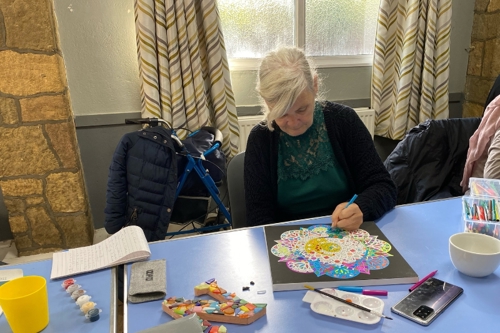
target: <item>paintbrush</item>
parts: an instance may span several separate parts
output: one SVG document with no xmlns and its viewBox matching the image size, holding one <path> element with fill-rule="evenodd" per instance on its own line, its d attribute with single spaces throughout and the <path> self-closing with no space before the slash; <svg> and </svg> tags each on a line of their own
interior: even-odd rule
<svg viewBox="0 0 500 333">
<path fill-rule="evenodd" d="M 334 299 L 340 302 L 356 308 L 364 311 L 369 312 L 380 317 L 387 318 L 385 319 L 394 320 L 390 317 L 389 317 L 365 307 L 346 300 L 341 298 L 322 291 L 311 286 L 307 285 L 305 285 L 306 288 L 319 293 L 323 295 Z"/>
</svg>

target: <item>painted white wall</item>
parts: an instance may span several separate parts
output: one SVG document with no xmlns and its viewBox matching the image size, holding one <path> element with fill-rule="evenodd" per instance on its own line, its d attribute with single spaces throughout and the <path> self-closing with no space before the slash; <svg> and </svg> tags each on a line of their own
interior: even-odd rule
<svg viewBox="0 0 500 333">
<path fill-rule="evenodd" d="M 63 0 L 55 0 L 54 4 L 58 23 L 62 50 L 65 61 L 74 114 L 78 116 L 83 115 L 120 113 L 140 110 L 140 85 L 137 65 L 133 0 L 89 0 L 85 1 Z M 450 76 L 449 93 L 460 93 L 464 91 L 469 48 L 471 36 L 474 6 L 474 0 L 452 0 L 452 22 Z M 323 79 L 324 98 L 333 100 L 370 99 L 370 89 L 371 67 L 321 69 L 319 72 Z M 255 91 L 256 71 L 236 71 L 231 74 L 237 106 L 257 105 L 258 101 Z"/>
<path fill-rule="evenodd" d="M 371 67 L 354 67 L 350 68 L 339 68 L 317 69 L 321 79 L 321 91 L 324 98 L 328 100 L 342 100 L 365 99 L 370 98 L 370 89 Z M 257 71 L 232 71 L 231 74 L 233 89 L 237 106 L 249 106 L 258 105 L 259 103 L 255 87 L 257 76 Z"/>
<path fill-rule="evenodd" d="M 65 63 L 74 116 L 98 114 L 105 114 L 140 111 L 140 86 L 136 47 L 134 15 L 134 0 L 54 0 L 54 5 L 60 38 L 60 43 Z"/>
</svg>

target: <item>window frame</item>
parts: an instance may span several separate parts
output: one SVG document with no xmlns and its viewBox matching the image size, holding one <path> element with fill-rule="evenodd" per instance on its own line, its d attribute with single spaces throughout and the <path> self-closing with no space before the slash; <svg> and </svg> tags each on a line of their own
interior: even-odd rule
<svg viewBox="0 0 500 333">
<path fill-rule="evenodd" d="M 373 54 L 369 54 L 365 55 L 356 55 L 334 56 L 314 56 L 308 57 L 313 60 L 317 68 L 339 68 L 362 67 L 371 67 L 373 64 Z M 305 16 L 306 11 L 305 0 L 294 0 L 294 4 L 295 8 L 294 17 L 296 23 L 294 27 L 294 45 L 304 49 L 305 41 L 305 26 L 306 20 Z M 229 66 L 230 70 L 235 71 L 258 70 L 261 58 L 228 58 Z"/>
<path fill-rule="evenodd" d="M 308 57 L 313 60 L 313 61 L 317 68 L 340 68 L 363 67 L 371 67 L 373 64 L 373 55 L 355 55 L 351 56 L 334 56 Z M 258 70 L 262 58 L 229 58 L 228 61 L 230 70 L 235 71 Z"/>
</svg>

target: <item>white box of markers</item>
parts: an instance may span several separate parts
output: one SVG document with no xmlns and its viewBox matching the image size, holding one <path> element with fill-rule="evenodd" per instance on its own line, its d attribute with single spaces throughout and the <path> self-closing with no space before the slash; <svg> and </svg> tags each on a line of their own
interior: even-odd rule
<svg viewBox="0 0 500 333">
<path fill-rule="evenodd" d="M 500 239 L 500 180 L 479 178 L 471 178 L 469 182 L 470 195 L 464 195 L 462 199 L 462 213 L 465 231 L 470 232 L 487 234 Z"/>
</svg>

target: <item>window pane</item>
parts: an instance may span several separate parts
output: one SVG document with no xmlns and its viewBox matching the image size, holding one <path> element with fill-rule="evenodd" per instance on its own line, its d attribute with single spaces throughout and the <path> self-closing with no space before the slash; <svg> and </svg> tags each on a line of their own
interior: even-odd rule
<svg viewBox="0 0 500 333">
<path fill-rule="evenodd" d="M 294 41 L 294 0 L 261 0 L 257 1 L 247 0 L 219 0 L 218 5 L 227 52 L 229 58 L 260 58 L 266 53 L 281 45 L 293 45 Z"/>
<path fill-rule="evenodd" d="M 306 53 L 310 56 L 360 55 L 363 54 L 373 54 L 374 42 L 376 30 L 377 17 L 380 0 L 308 0 L 306 3 Z"/>
</svg>

